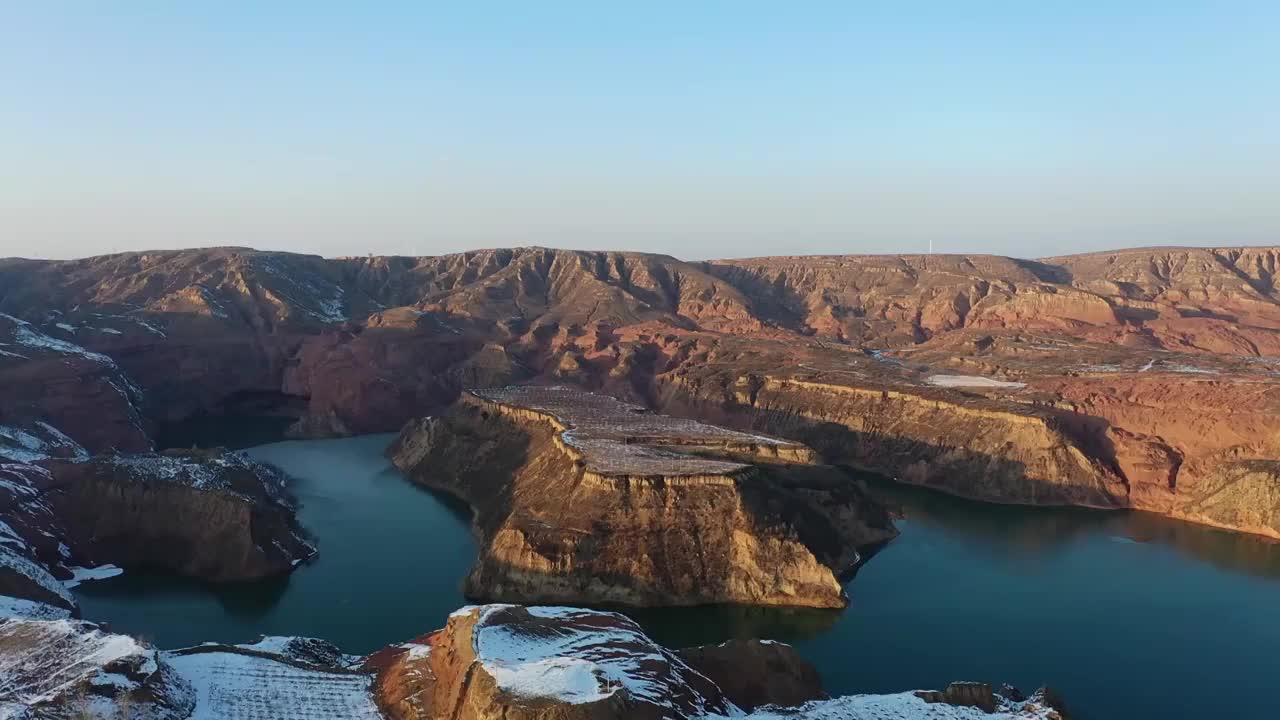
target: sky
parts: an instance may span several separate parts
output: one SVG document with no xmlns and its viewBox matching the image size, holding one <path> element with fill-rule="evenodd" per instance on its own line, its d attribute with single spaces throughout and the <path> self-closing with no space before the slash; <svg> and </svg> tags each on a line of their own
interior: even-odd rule
<svg viewBox="0 0 1280 720">
<path fill-rule="evenodd" d="M 1031 257 L 1132 246 L 1280 244 L 1280 3 L 1257 1 L 1044 0 L 1040 2 L 952 0 L 765 2 L 308 2 L 77 2 L 0 3 L 0 256 L 71 257 L 141 249 L 236 245 L 333 255 L 392 254 L 431 255 L 485 247 L 534 245 L 661 252 L 687 259 L 821 253 L 982 252 Z"/>
</svg>

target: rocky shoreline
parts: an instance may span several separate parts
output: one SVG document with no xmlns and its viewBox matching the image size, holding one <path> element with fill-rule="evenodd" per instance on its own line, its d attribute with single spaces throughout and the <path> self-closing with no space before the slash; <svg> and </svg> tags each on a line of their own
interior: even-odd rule
<svg viewBox="0 0 1280 720">
<path fill-rule="evenodd" d="M 1028 698 L 1011 689 L 964 682 L 943 690 L 827 698 L 812 667 L 785 645 L 762 641 L 676 651 L 659 646 L 623 615 L 575 608 L 491 605 L 462 608 L 450 616 L 442 629 L 362 657 L 348 656 L 324 641 L 302 638 L 267 637 L 250 646 L 209 644 L 166 652 L 84 621 L 0 619 L 0 715 L 18 720 L 69 719 L 83 717 L 146 717 L 155 720 L 205 720 L 239 718 L 330 718 L 408 720 L 773 720 L 780 717 L 819 720 L 879 720 L 892 717 L 945 720 L 1061 720 L 1066 717 L 1059 702 L 1042 690 Z"/>
<path fill-rule="evenodd" d="M 664 412 L 790 438 L 825 454 L 825 459 L 963 496 L 992 502 L 1136 509 L 1280 539 L 1280 503 L 1274 491 L 1280 472 L 1280 292 L 1275 283 L 1280 249 L 1154 248 L 1029 261 L 986 256 L 789 257 L 688 263 L 662 255 L 514 248 L 426 258 L 323 258 L 234 248 L 202 250 L 132 253 L 71 261 L 0 260 L 0 385 L 0 424 L 19 428 L 47 422 L 93 453 L 148 451 L 157 426 L 191 417 L 231 415 L 245 409 L 291 417 L 295 436 L 314 437 L 397 431 L 410 419 L 442 411 L 465 390 L 509 384 L 573 384 Z"/>
<path fill-rule="evenodd" d="M 289 573 L 317 551 L 299 525 L 281 473 L 237 454 L 218 449 L 130 455 L 103 455 L 72 460 L 48 458 L 22 463 L 0 461 L 0 606 L 16 615 L 77 616 L 78 608 L 67 588 L 82 577 L 103 577 L 129 569 L 161 570 L 213 583 L 257 580 Z"/>
<path fill-rule="evenodd" d="M 654 414 L 607 397 L 564 387 L 511 387 L 469 392 L 445 416 L 409 422 L 387 454 L 412 481 L 458 496 L 471 505 L 482 550 L 466 584 L 467 596 L 485 600 L 660 606 L 732 603 L 840 608 L 847 604 L 839 579 L 859 563 L 858 549 L 884 542 L 896 534 L 887 513 L 853 481 L 832 468 L 814 464 L 814 452 L 799 444 Z"/>
<path fill-rule="evenodd" d="M 0 615 L 8 649 L 55 642 L 130 661 L 70 681 L 90 696 L 111 698 L 114 684 L 162 717 L 186 717 L 226 698 L 210 678 L 235 676 L 257 660 L 281 664 L 289 684 L 343 678 L 352 715 L 391 712 L 370 671 L 270 657 L 276 649 L 207 649 L 167 655 L 81 622 L 69 584 L 122 567 L 159 569 L 216 583 L 285 575 L 315 553 L 277 472 L 224 450 L 156 451 L 159 428 L 192 417 L 229 418 L 246 409 L 290 418 L 294 437 L 321 437 L 401 430 L 390 455 L 412 480 L 468 501 L 483 549 L 466 583 L 469 596 L 532 603 L 615 603 L 638 606 L 732 603 L 840 608 L 847 604 L 839 580 L 894 531 L 886 513 L 835 465 L 870 470 L 903 482 L 988 502 L 1136 510 L 1280 539 L 1280 249 L 1146 249 L 1028 261 L 982 256 L 810 257 L 686 263 L 666 256 L 514 248 L 427 258 L 319 258 L 236 247 L 52 261 L 0 260 Z M 626 694 L 591 685 L 601 701 L 584 714 L 511 700 L 499 672 L 475 687 L 458 685 L 457 674 L 490 672 L 443 639 L 381 655 L 400 669 L 389 686 L 414 689 L 429 674 L 448 686 L 439 697 L 472 699 L 511 717 L 610 717 Z M 705 661 L 706 677 L 680 684 L 684 716 L 713 718 L 755 704 L 730 685 L 741 667 L 709 650 L 681 657 L 650 648 L 671 669 Z M 819 700 L 792 694 L 760 717 L 881 717 L 877 700 Z M 997 713 L 1039 712 L 1014 695 L 962 688 L 897 699 L 892 712 L 917 712 L 931 700 L 972 701 Z M 483 616 L 539 628 L 568 619 L 493 609 Z M 47 665 L 3 665 L 24 687 L 41 687 Z M 448 624 L 461 643 L 489 620 L 458 617 Z M 577 660 L 551 654 L 550 667 L 582 670 Z M 758 660 L 774 651 L 752 646 L 739 654 Z M 784 657 L 769 664 L 805 675 Z"/>
</svg>

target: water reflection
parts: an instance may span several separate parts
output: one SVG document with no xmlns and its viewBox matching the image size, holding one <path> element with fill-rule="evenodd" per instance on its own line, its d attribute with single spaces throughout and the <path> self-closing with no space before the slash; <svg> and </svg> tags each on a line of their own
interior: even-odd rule
<svg viewBox="0 0 1280 720">
<path fill-rule="evenodd" d="M 1280 603 L 1280 543 L 1139 513 L 987 505 L 868 477 L 873 492 L 900 511 L 902 534 L 869 559 L 845 585 L 852 604 L 845 612 L 788 608 L 712 607 L 626 610 L 662 643 L 677 647 L 721 642 L 734 637 L 770 637 L 794 643 L 819 669 L 832 693 L 879 692 L 938 686 L 957 679 L 1011 681 L 1028 689 L 1048 681 L 1067 696 L 1077 718 L 1150 717 L 1266 717 L 1280 635 L 1273 611 Z M 303 522 L 318 538 L 321 554 L 315 562 L 278 581 L 212 588 L 175 578 L 132 574 L 78 587 L 85 615 L 172 648 L 208 640 L 251 641 L 260 633 L 313 635 L 331 639 L 350 652 L 367 652 L 438 627 L 463 600 L 459 587 L 476 553 L 465 505 L 416 489 L 381 456 L 390 436 L 341 440 L 278 443 L 253 449 L 254 457 L 283 466 L 295 478 Z"/>
<path fill-rule="evenodd" d="M 725 605 L 685 608 L 619 609 L 637 621 L 660 643 L 674 647 L 685 647 L 708 644 L 717 644 L 731 638 L 786 638 L 793 641 L 815 638 L 830 630 L 840 619 L 841 611 L 803 608 L 750 607 Z"/>
<path fill-rule="evenodd" d="M 981 544 L 990 552 L 1013 557 L 1037 558 L 1063 552 L 1081 538 L 1103 536 L 1140 543 L 1160 545 L 1225 570 L 1266 578 L 1280 578 L 1280 543 L 1265 537 L 1233 532 L 1137 511 L 1104 511 L 1076 508 L 1035 508 L 996 505 L 957 498 L 923 488 L 902 485 L 874 475 L 858 474 L 875 496 L 911 523 L 936 528 L 963 542 Z"/>
</svg>

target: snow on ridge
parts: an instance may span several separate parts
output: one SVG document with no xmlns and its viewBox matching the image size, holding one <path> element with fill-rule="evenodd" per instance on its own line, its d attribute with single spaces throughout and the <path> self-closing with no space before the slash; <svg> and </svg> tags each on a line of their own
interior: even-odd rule
<svg viewBox="0 0 1280 720">
<path fill-rule="evenodd" d="M 1027 384 L 1020 382 L 1003 381 L 988 377 L 960 375 L 936 374 L 925 378 L 928 384 L 941 387 L 960 388 L 981 388 L 1004 389 L 1015 389 L 1024 388 Z"/>
<path fill-rule="evenodd" d="M 0 426 L 0 458 L 6 459 L 13 462 L 34 462 L 48 457 L 45 444 L 40 439 L 29 433 L 20 429 L 7 426 Z"/>
<path fill-rule="evenodd" d="M 35 424 L 42 429 L 51 439 L 53 445 L 58 448 L 70 450 L 72 459 L 79 460 L 87 459 L 89 455 L 88 451 L 78 443 L 55 427 L 43 421 L 37 421 Z"/>
<path fill-rule="evenodd" d="M 218 318 L 223 319 L 229 318 L 229 314 L 226 308 L 211 289 L 202 283 L 198 283 L 193 286 L 209 308 L 211 315 Z"/>
<path fill-rule="evenodd" d="M 0 640 L 8 650 L 0 656 L 0 686 L 6 690 L 5 700 L 0 700 L 0 716 L 10 717 L 5 711 L 8 698 L 15 700 L 18 707 L 26 707 L 64 697 L 85 682 L 96 688 L 109 688 L 126 692 L 136 688 L 161 670 L 157 651 L 126 635 L 108 633 L 93 623 L 67 619 L 47 620 L 15 619 L 0 624 Z M 141 680 L 132 679 L 119 670 L 124 670 Z M 113 666 L 115 671 L 107 671 L 107 666 Z M 109 700 L 104 700 L 103 705 L 109 707 Z M 107 717 L 90 713 L 91 717 Z"/>
<path fill-rule="evenodd" d="M 164 660 L 195 688 L 196 706 L 189 720 L 224 720 L 228 718 L 341 718 L 345 720 L 381 720 L 382 716 L 371 694 L 372 675 L 336 672 L 302 668 L 268 658 L 240 653 L 216 652 L 167 653 Z"/>
<path fill-rule="evenodd" d="M 504 691 L 527 697 L 549 698 L 573 704 L 602 700 L 623 689 L 633 698 L 675 711 L 672 690 L 688 688 L 686 678 L 698 675 L 681 660 L 652 641 L 634 621 L 617 613 L 556 606 L 524 608 L 532 618 L 564 621 L 532 625 L 497 621 L 498 612 L 512 608 L 508 605 L 480 606 L 473 639 L 477 660 Z M 708 700 L 690 692 L 688 699 L 705 713 Z"/>
<path fill-rule="evenodd" d="M 74 599 L 66 587 L 52 575 L 46 567 L 20 552 L 20 548 L 15 548 L 8 544 L 0 544 L 0 567 L 5 567 L 22 576 L 26 577 L 42 589 L 65 602 L 66 606 L 75 606 Z"/>
<path fill-rule="evenodd" d="M 12 338 L 17 344 L 39 350 L 44 350 L 66 355 L 73 355 L 82 357 L 102 363 L 114 368 L 116 364 L 112 359 L 105 355 L 89 351 L 82 347 L 73 343 L 55 338 L 38 331 L 28 322 L 0 312 L 0 318 L 6 319 L 14 323 L 12 331 Z"/>
<path fill-rule="evenodd" d="M 243 497 L 248 497 L 245 493 L 235 490 L 220 471 L 225 470 L 250 472 L 256 476 L 268 498 L 282 505 L 290 506 L 286 492 L 284 476 L 268 466 L 257 463 L 240 452 L 227 452 L 212 456 L 189 456 L 157 453 L 138 455 L 116 454 L 109 457 L 109 461 L 116 467 L 129 473 L 144 478 L 184 484 L 196 489 L 225 492 Z"/>
<path fill-rule="evenodd" d="M 301 293 L 308 302 L 302 302 L 295 295 L 276 288 L 271 289 L 273 293 L 277 293 L 292 306 L 326 323 L 344 323 L 347 319 L 344 309 L 346 302 L 344 289 L 326 278 L 319 278 L 310 273 L 301 273 L 289 272 L 279 267 L 271 256 L 259 258 L 255 264 L 271 275 L 289 284 L 296 293 Z"/>
<path fill-rule="evenodd" d="M 8 596 L 0 596 L 0 619 L 15 618 L 39 620 L 52 620 L 69 619 L 72 614 L 70 609 L 60 607 L 36 601 Z"/>
<path fill-rule="evenodd" d="M 29 463 L 55 456 L 81 460 L 88 457 L 88 452 L 80 445 L 60 431 L 47 423 L 39 421 L 32 430 L 37 430 L 46 437 L 41 438 L 31 431 L 9 426 L 0 425 L 0 460 L 7 460 L 12 462 Z"/>
<path fill-rule="evenodd" d="M 832 720 L 1049 720 L 1059 717 L 1057 713 L 1033 700 L 1024 702 L 1007 702 L 994 713 L 989 714 L 980 708 L 927 702 L 912 692 L 878 695 L 855 695 L 809 702 L 799 707 L 785 709 L 766 707 L 744 715 L 708 715 L 705 720 Z"/>
</svg>

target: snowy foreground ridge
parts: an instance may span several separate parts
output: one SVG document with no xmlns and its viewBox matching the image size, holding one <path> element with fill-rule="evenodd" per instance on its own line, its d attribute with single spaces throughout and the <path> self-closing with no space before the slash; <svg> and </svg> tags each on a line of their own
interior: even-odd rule
<svg viewBox="0 0 1280 720">
<path fill-rule="evenodd" d="M 0 619 L 0 720 L 39 720 L 43 718 L 148 718 L 152 720 L 357 720 L 385 718 L 376 698 L 377 670 L 365 667 L 364 658 L 345 656 L 327 642 L 303 638 L 269 637 L 251 645 L 230 646 L 213 644 L 166 652 L 81 620 Z M 716 686 L 673 653 L 650 640 L 632 621 L 618 614 L 571 608 L 492 605 L 463 608 L 451 616 L 449 626 L 426 642 L 394 646 L 443 685 L 451 684 L 447 672 L 465 672 L 469 684 L 485 674 L 494 680 L 501 706 L 530 718 L 626 718 L 634 707 L 657 709 L 659 716 L 673 720 L 900 720 L 1057 719 L 1057 713 L 1041 705 L 1035 697 L 1023 702 L 1003 701 L 994 713 L 924 700 L 913 693 L 850 696 L 787 708 L 764 707 L 747 713 L 724 699 Z M 450 665 L 459 648 L 447 646 L 450 629 L 472 628 L 455 636 L 474 651 L 473 668 Z M 465 718 L 508 717 L 491 705 L 471 707 Z M 418 717 L 457 720 L 459 707 Z M 604 712 L 581 713 L 573 708 L 589 704 Z"/>
<path fill-rule="evenodd" d="M 683 698 L 686 709 L 690 702 L 701 711 L 691 715 L 673 703 L 673 683 L 682 688 L 693 688 L 690 676 L 701 676 L 672 653 L 653 642 L 630 620 L 619 614 L 565 607 L 528 607 L 528 613 L 535 618 L 565 621 L 532 633 L 518 626 L 491 621 L 499 611 L 512 606 L 492 605 L 460 609 L 455 615 L 475 614 L 474 647 L 478 664 L 490 675 L 501 689 L 513 695 L 572 704 L 594 703 L 620 692 L 655 705 L 666 706 L 672 718 L 691 717 L 709 720 L 768 720 L 794 718 L 817 720 L 937 720 L 1057 718 L 1057 712 L 1040 705 L 1036 698 L 1023 702 L 1007 701 L 993 714 L 977 708 L 928 702 L 912 692 L 886 695 L 859 695 L 812 702 L 796 708 L 765 708 L 746 713 L 730 704 L 724 709 L 712 709 L 713 702 L 699 697 Z"/>
</svg>

